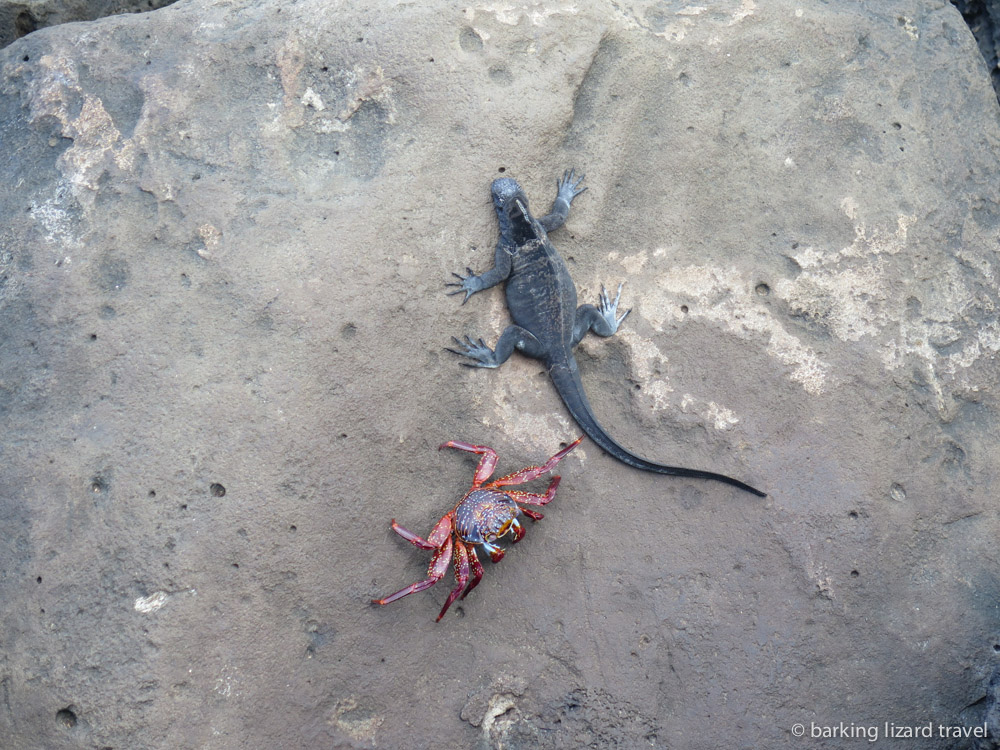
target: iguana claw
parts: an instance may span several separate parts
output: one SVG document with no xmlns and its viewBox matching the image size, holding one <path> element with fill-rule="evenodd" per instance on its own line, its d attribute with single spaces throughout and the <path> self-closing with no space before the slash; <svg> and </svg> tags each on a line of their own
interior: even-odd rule
<svg viewBox="0 0 1000 750">
<path fill-rule="evenodd" d="M 476 342 L 466 335 L 465 342 L 453 336 L 452 339 L 459 349 L 455 349 L 446 347 L 446 351 L 472 359 L 473 363 L 464 362 L 460 363 L 468 367 L 475 367 L 496 368 L 498 364 L 493 350 L 489 348 L 481 338 Z"/>
<path fill-rule="evenodd" d="M 631 311 L 631 308 L 627 310 L 619 317 L 617 317 L 617 311 L 623 284 L 620 282 L 617 292 L 615 300 L 611 302 L 603 284 L 600 292 L 598 310 L 615 332 L 618 328 Z"/>
<path fill-rule="evenodd" d="M 575 169 L 570 169 L 565 172 L 561 179 L 557 180 L 557 197 L 565 200 L 567 204 L 571 204 L 573 199 L 589 188 L 586 187 L 576 189 L 583 180 L 586 175 L 582 175 L 574 181 L 575 175 Z"/>
<path fill-rule="evenodd" d="M 446 293 L 450 296 L 456 295 L 465 292 L 465 296 L 461 304 L 465 304 L 473 293 L 480 291 L 483 287 L 480 279 L 471 268 L 467 267 L 466 270 L 469 275 L 466 277 L 452 271 L 452 275 L 460 281 L 458 282 L 446 282 L 446 286 L 460 287 L 459 289 Z"/>
</svg>

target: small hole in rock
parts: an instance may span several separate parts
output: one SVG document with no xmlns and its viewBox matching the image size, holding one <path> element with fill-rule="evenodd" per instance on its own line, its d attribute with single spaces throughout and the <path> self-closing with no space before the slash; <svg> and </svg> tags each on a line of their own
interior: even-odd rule
<svg viewBox="0 0 1000 750">
<path fill-rule="evenodd" d="M 765 283 L 761 283 L 756 286 L 755 290 L 758 295 L 762 296 L 766 296 L 769 294 L 770 290 L 769 286 Z"/>
<path fill-rule="evenodd" d="M 850 511 L 848 515 L 852 519 L 857 519 L 859 514 L 855 511 Z"/>
<path fill-rule="evenodd" d="M 36 579 L 36 583 L 40 584 L 42 582 L 43 578 L 40 576 L 39 575 Z"/>
<path fill-rule="evenodd" d="M 499 173 L 503 173 L 506 171 L 505 167 L 501 167 L 497 169 Z"/>
<path fill-rule="evenodd" d="M 850 574 L 852 578 L 856 578 L 860 576 L 859 571 L 855 570 L 851 570 Z"/>
<path fill-rule="evenodd" d="M 222 484 L 218 483 L 211 483 L 210 488 L 211 494 L 215 497 L 224 497 L 226 494 L 226 488 Z"/>
<path fill-rule="evenodd" d="M 689 311 L 689 309 L 687 305 L 681 305 L 680 310 L 683 314 L 687 314 Z"/>
<path fill-rule="evenodd" d="M 289 531 L 293 532 L 297 531 L 297 527 L 296 525 L 292 525 L 289 527 Z"/>
<path fill-rule="evenodd" d="M 68 728 L 76 727 L 77 721 L 77 717 L 71 706 L 57 711 L 56 716 L 56 721 Z"/>
</svg>

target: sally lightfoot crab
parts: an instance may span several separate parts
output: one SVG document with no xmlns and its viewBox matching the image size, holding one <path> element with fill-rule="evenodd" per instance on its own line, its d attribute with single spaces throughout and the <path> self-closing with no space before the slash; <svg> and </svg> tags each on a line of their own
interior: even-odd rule
<svg viewBox="0 0 1000 750">
<path fill-rule="evenodd" d="M 516 518 L 521 513 L 535 521 L 542 520 L 543 514 L 522 505 L 544 506 L 553 499 L 560 480 L 560 476 L 553 476 L 544 494 L 503 489 L 531 481 L 548 472 L 583 440 L 583 435 L 551 457 L 544 465 L 528 467 L 488 483 L 499 457 L 492 448 L 455 441 L 450 441 L 439 446 L 439 450 L 448 447 L 482 456 L 475 472 L 472 486 L 451 511 L 441 518 L 425 540 L 392 521 L 393 530 L 416 547 L 433 552 L 426 579 L 412 584 L 382 599 L 373 599 L 374 604 L 385 605 L 408 595 L 431 587 L 444 577 L 454 555 L 456 587 L 449 595 L 436 620 L 440 621 L 457 597 L 465 598 L 482 579 L 484 572 L 474 546 L 481 545 L 495 564 L 504 557 L 505 551 L 494 543 L 510 532 L 512 543 L 520 542 L 526 531 Z"/>
</svg>

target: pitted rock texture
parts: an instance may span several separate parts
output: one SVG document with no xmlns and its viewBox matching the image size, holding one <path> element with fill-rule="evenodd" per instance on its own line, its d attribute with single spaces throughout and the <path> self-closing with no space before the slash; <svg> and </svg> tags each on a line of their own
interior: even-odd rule
<svg viewBox="0 0 1000 750">
<path fill-rule="evenodd" d="M 1000 648 L 998 396 L 1000 111 L 971 33 L 950 3 L 913 0 L 823 5 L 727 0 L 707 6 L 652 2 L 366 6 L 319 2 L 187 0 L 153 12 L 39 30 L 0 51 L 0 416 L 0 639 L 0 734 L 9 748 L 480 747 L 800 748 L 794 726 L 960 724 L 982 700 Z M 495 446 L 502 472 L 541 461 L 578 434 L 538 363 L 517 356 L 497 371 L 468 370 L 442 349 L 454 334 L 494 339 L 508 322 L 500 289 L 460 303 L 444 294 L 451 271 L 488 266 L 496 236 L 488 183 L 500 174 L 519 178 L 537 207 L 551 200 L 557 175 L 570 166 L 586 171 L 588 188 L 553 241 L 567 259 L 584 302 L 621 280 L 632 314 L 615 338 L 585 340 L 577 356 L 596 414 L 616 439 L 650 459 L 739 476 L 771 494 L 762 501 L 721 485 L 634 472 L 585 443 L 561 463 L 559 496 L 470 596 L 435 624 L 451 580 L 381 609 L 368 603 L 423 577 L 430 557 L 390 532 L 390 518 L 423 535 L 469 485 L 474 459 L 435 448 L 449 438 Z M 843 739 L 812 739 L 809 747 L 844 748 Z"/>
</svg>

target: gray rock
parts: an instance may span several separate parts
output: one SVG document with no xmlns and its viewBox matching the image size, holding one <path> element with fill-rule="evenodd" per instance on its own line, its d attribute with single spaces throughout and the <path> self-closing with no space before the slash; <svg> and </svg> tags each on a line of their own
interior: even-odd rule
<svg viewBox="0 0 1000 750">
<path fill-rule="evenodd" d="M 64 23 L 80 21 L 89 21 L 115 14 L 140 12 L 154 10 L 176 2 L 176 0 L 0 0 L 0 48 L 5 47 L 17 39 L 38 29 Z"/>
<path fill-rule="evenodd" d="M 314 747 L 803 747 L 793 728 L 949 724 L 982 695 L 998 633 L 998 256 L 1000 111 L 971 34 L 951 4 L 916 0 L 822 5 L 734 0 L 704 6 L 645 2 L 333 7 L 327 2 L 188 3 L 39 31 L 0 51 L 0 415 L 0 639 L 0 734 L 11 748 Z M 494 339 L 508 321 L 499 289 L 460 305 L 443 293 L 451 271 L 488 265 L 496 232 L 487 187 L 500 171 L 519 179 L 537 205 L 551 200 L 556 176 L 571 165 L 586 171 L 589 188 L 554 241 L 568 259 L 583 300 L 622 279 L 631 315 L 619 336 L 584 342 L 578 359 L 596 412 L 613 436 L 645 457 L 735 475 L 771 493 L 765 502 L 724 486 L 633 472 L 584 444 L 562 462 L 559 496 L 468 599 L 435 624 L 449 582 L 381 609 L 367 603 L 423 576 L 429 557 L 390 533 L 390 518 L 424 534 L 468 486 L 474 461 L 435 448 L 449 438 L 494 445 L 504 471 L 541 460 L 577 434 L 537 362 L 516 357 L 499 371 L 468 371 L 443 349 L 454 333 Z"/>
<path fill-rule="evenodd" d="M 961 12 L 976 40 L 995 89 L 1000 96 L 1000 66 L 998 66 L 998 53 L 1000 53 L 1000 3 L 995 0 L 950 0 Z"/>
</svg>

